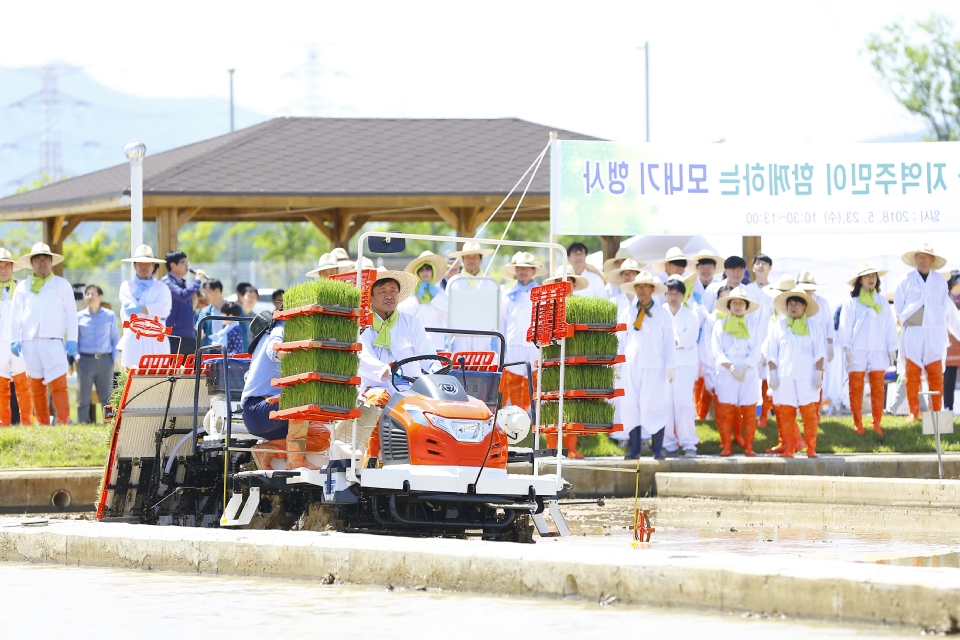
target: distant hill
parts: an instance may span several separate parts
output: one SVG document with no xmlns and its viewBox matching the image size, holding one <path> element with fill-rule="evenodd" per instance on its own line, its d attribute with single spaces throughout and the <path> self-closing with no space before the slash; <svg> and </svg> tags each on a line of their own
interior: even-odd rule
<svg viewBox="0 0 960 640">
<path fill-rule="evenodd" d="M 59 111 L 62 167 L 67 176 L 75 176 L 124 162 L 123 145 L 137 138 L 147 146 L 148 153 L 155 153 L 229 132 L 229 103 L 227 98 L 189 98 L 185 99 L 145 98 L 128 95 L 102 85 L 80 70 L 64 72 L 58 81 L 58 88 L 62 93 Z M 0 196 L 9 195 L 19 187 L 37 179 L 40 160 L 41 107 L 38 97 L 21 106 L 10 106 L 41 90 L 41 71 L 0 68 Z M 266 120 L 269 116 L 238 107 L 235 111 L 235 125 L 237 129 Z M 227 94 L 228 81 L 226 71 L 223 75 L 223 95 Z"/>
</svg>

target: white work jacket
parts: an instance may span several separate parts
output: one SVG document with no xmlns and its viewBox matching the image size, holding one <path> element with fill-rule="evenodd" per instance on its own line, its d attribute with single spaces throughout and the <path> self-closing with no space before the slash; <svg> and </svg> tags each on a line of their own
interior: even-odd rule
<svg viewBox="0 0 960 640">
<path fill-rule="evenodd" d="M 57 339 L 76 342 L 78 338 L 78 324 L 76 303 L 72 286 L 64 278 L 54 275 L 36 295 L 29 289 L 33 279 L 32 275 L 18 283 L 13 295 L 9 341 L 23 341 L 35 339 Z"/>
<path fill-rule="evenodd" d="M 651 310 L 652 316 L 646 317 L 640 330 L 633 328 L 638 314 L 636 299 L 634 303 L 622 311 L 617 322 L 625 323 L 627 327 L 621 338 L 619 353 L 626 356 L 625 366 L 634 369 L 660 368 L 675 369 L 677 362 L 673 325 L 670 313 L 655 304 Z"/>
<path fill-rule="evenodd" d="M 163 323 L 172 310 L 172 297 L 169 287 L 163 282 L 152 278 L 149 286 L 140 293 L 137 279 L 133 278 L 122 282 L 119 289 L 120 311 L 122 322 L 130 321 L 131 314 L 126 311 L 127 305 L 136 304 L 146 308 L 146 313 L 142 312 L 135 314 L 139 317 L 158 318 Z M 161 341 L 145 337 L 138 339 L 130 329 L 124 329 L 117 348 L 121 351 L 121 363 L 124 367 L 133 368 L 138 366 L 142 355 L 171 353 L 171 342 L 173 342 L 173 350 L 182 352 L 178 340 L 170 341 L 168 337 Z M 139 292 L 140 299 L 135 298 Z"/>
<path fill-rule="evenodd" d="M 897 350 L 897 330 L 894 316 L 889 304 L 883 295 L 873 292 L 873 300 L 882 307 L 879 313 L 873 308 L 860 303 L 857 298 L 851 297 L 846 300 L 841 308 L 838 342 L 844 347 L 857 351 L 872 351 L 887 354 Z"/>
<path fill-rule="evenodd" d="M 359 375 L 361 379 L 360 390 L 364 391 L 369 388 L 384 389 L 392 395 L 396 390 L 390 380 L 390 364 L 416 355 L 436 355 L 436 349 L 418 319 L 396 310 L 400 315 L 398 322 L 391 332 L 391 345 L 389 349 L 373 345 L 379 333 L 371 327 L 366 327 L 360 337 L 362 348 L 359 354 Z M 402 367 L 402 373 L 414 379 L 423 375 L 422 367 L 429 369 L 434 361 L 411 362 Z M 402 389 L 409 385 L 398 377 L 397 386 Z"/>
<path fill-rule="evenodd" d="M 738 338 L 724 331 L 724 327 L 733 314 L 716 321 L 713 326 L 711 341 L 716 373 L 720 371 L 728 363 L 736 366 L 745 365 L 756 368 L 761 357 L 760 350 L 761 342 L 757 331 L 749 321 L 749 316 L 745 317 L 750 335 L 748 339 Z"/>
<path fill-rule="evenodd" d="M 676 351 L 676 365 L 698 368 L 698 349 L 697 341 L 700 334 L 699 321 L 695 312 L 686 306 L 682 304 L 675 316 L 666 303 L 662 307 L 664 312 L 668 314 L 672 321 Z"/>
<path fill-rule="evenodd" d="M 779 316 L 771 325 L 764 347 L 763 354 L 767 362 L 775 365 L 780 379 L 789 378 L 799 380 L 811 380 L 815 374 L 817 361 L 825 357 L 825 340 L 819 326 L 807 319 L 808 335 L 799 337 L 788 328 L 785 316 Z"/>
</svg>

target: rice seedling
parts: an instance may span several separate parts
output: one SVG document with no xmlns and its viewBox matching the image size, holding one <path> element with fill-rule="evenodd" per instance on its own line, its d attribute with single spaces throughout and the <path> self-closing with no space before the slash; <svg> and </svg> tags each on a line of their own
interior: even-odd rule
<svg viewBox="0 0 960 640">
<path fill-rule="evenodd" d="M 115 410 L 119 409 L 128 377 L 128 373 L 125 369 L 121 368 L 120 374 L 118 376 L 111 394 L 110 400 L 110 404 Z"/>
<path fill-rule="evenodd" d="M 309 349 L 290 352 L 280 361 L 281 376 L 285 377 L 310 372 L 322 372 L 336 375 L 349 376 L 355 376 L 358 370 L 359 360 L 358 354 L 354 352 L 325 349 Z"/>
<path fill-rule="evenodd" d="M 594 331 L 579 331 L 566 340 L 566 353 L 568 357 L 572 356 L 587 355 L 612 356 L 616 355 L 618 348 L 618 340 L 616 334 Z M 551 345 L 544 347 L 544 359 L 555 359 L 560 357 L 560 345 Z"/>
<path fill-rule="evenodd" d="M 350 308 L 357 308 L 360 304 L 360 292 L 354 285 L 339 281 L 326 279 L 316 279 L 291 286 L 284 294 L 284 305 L 286 309 L 314 304 L 327 305 L 335 305 Z"/>
<path fill-rule="evenodd" d="M 565 367 L 564 381 L 566 390 L 575 389 L 612 389 L 614 385 L 614 372 L 613 367 L 597 365 L 571 365 Z M 559 391 L 560 373 L 560 367 L 549 367 L 542 370 L 542 390 L 546 392 Z"/>
<path fill-rule="evenodd" d="M 566 322 L 573 324 L 615 324 L 617 316 L 617 304 L 609 300 L 595 297 L 571 296 L 566 299 Z"/>
<path fill-rule="evenodd" d="M 612 424 L 614 419 L 614 406 L 606 401 L 602 400 L 566 400 L 564 404 L 564 423 L 601 424 Z M 559 413 L 559 402 L 543 402 L 541 406 L 541 424 L 549 425 L 556 424 Z"/>
<path fill-rule="evenodd" d="M 282 389 L 280 396 L 280 405 L 282 409 L 287 409 L 311 404 L 351 408 L 355 407 L 357 399 L 357 390 L 353 385 L 349 385 L 311 381 L 291 385 Z"/>
<path fill-rule="evenodd" d="M 314 314 L 291 317 L 284 323 L 284 341 L 315 340 L 346 342 L 351 343 L 356 342 L 358 329 L 356 320 L 340 316 L 323 314 Z"/>
</svg>

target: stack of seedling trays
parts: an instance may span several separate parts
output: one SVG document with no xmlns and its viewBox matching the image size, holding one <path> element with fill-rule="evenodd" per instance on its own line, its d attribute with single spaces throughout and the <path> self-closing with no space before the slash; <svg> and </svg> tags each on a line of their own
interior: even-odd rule
<svg viewBox="0 0 960 640">
<path fill-rule="evenodd" d="M 615 388 L 615 365 L 624 361 L 624 357 L 618 354 L 618 340 L 616 332 L 624 330 L 625 326 L 616 323 L 617 307 L 614 302 L 601 298 L 572 296 L 566 299 L 565 321 L 554 334 L 555 338 L 566 338 L 565 357 L 561 368 L 559 344 L 544 345 L 542 351 L 540 406 L 541 433 L 556 433 L 559 417 L 560 375 L 564 371 L 563 433 L 571 435 L 590 435 L 618 430 L 622 427 L 614 423 L 614 406 L 609 400 L 624 395 L 624 390 Z"/>
<path fill-rule="evenodd" d="M 277 346 L 277 351 L 285 354 L 280 362 L 281 378 L 272 380 L 274 385 L 281 387 L 279 410 L 270 413 L 272 419 L 328 421 L 359 417 L 360 411 L 356 408 L 360 343 L 358 343 L 359 325 L 366 311 L 361 307 L 361 294 L 354 283 L 328 279 L 319 279 L 295 285 L 285 292 L 284 301 L 288 308 L 274 313 L 274 319 L 284 320 L 284 342 Z"/>
</svg>

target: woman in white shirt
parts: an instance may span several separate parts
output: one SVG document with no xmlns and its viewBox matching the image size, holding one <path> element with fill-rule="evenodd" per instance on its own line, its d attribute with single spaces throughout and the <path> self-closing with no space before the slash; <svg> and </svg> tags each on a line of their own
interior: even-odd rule
<svg viewBox="0 0 960 640">
<path fill-rule="evenodd" d="M 737 417 L 742 421 L 744 455 L 755 456 L 752 447 L 757 424 L 755 407 L 760 401 L 760 385 L 757 368 L 760 358 L 760 345 L 757 331 L 749 328 L 745 315 L 758 311 L 760 304 L 748 298 L 744 289 L 738 285 L 727 297 L 717 301 L 716 308 L 718 318 L 713 328 L 712 345 L 717 379 L 716 420 L 722 443 L 721 456 L 731 456 L 734 426 Z"/>
<path fill-rule="evenodd" d="M 119 291 L 119 297 L 121 305 L 121 318 L 123 322 L 128 322 L 133 314 L 139 317 L 159 318 L 162 323 L 171 312 L 172 302 L 170 289 L 154 277 L 160 264 L 164 264 L 164 260 L 155 258 L 152 249 L 146 244 L 137 248 L 134 258 L 123 259 L 122 262 L 133 262 L 136 273 L 134 277 L 121 283 Z M 121 365 L 127 370 L 138 368 L 142 355 L 155 354 L 170 354 L 170 343 L 166 337 L 161 341 L 144 337 L 139 339 L 128 327 L 123 333 L 117 348 L 121 350 Z"/>
<path fill-rule="evenodd" d="M 425 251 L 407 264 L 404 271 L 416 275 L 419 281 L 411 296 L 399 305 L 398 309 L 405 314 L 418 318 L 424 328 L 446 329 L 448 325 L 448 300 L 446 292 L 438 286 L 446 271 L 447 266 L 446 259 L 429 251 Z M 446 334 L 429 331 L 428 335 L 437 349 L 444 350 L 446 343 Z"/>
</svg>

